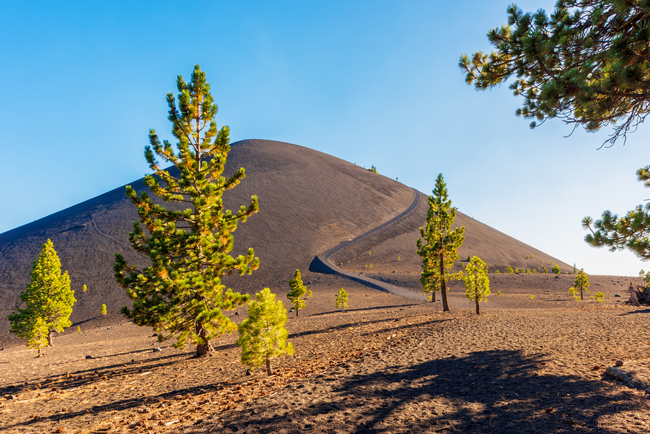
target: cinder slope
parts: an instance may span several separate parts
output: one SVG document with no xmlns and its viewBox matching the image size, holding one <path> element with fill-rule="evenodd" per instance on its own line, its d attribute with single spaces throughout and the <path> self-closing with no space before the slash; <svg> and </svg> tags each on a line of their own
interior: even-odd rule
<svg viewBox="0 0 650 434">
<path fill-rule="evenodd" d="M 232 144 L 226 170 L 227 175 L 244 166 L 247 176 L 242 183 L 224 195 L 224 205 L 233 210 L 248 204 L 252 195 L 259 196 L 260 212 L 253 216 L 234 233 L 235 243 L 233 254 L 243 254 L 252 246 L 262 262 L 260 268 L 250 276 L 229 278 L 226 282 L 236 290 L 252 293 L 266 286 L 277 292 L 288 291 L 288 282 L 296 268 L 302 269 L 306 281 L 313 277 L 307 270 L 314 257 L 399 215 L 414 201 L 414 191 L 405 185 L 329 155 L 296 145 L 264 140 L 247 140 Z M 0 235 L 0 341 L 10 327 L 6 315 L 20 304 L 18 296 L 28 282 L 32 261 L 36 259 L 44 242 L 51 238 L 61 258 L 63 269 L 69 271 L 78 302 L 72 316 L 73 323 L 98 317 L 101 304 L 106 304 L 110 312 L 117 312 L 120 306 L 129 302 L 123 290 L 114 283 L 112 268 L 114 253 L 119 251 L 130 261 L 145 263 L 128 245 L 128 235 L 137 216 L 136 210 L 124 195 L 124 186 L 97 197 Z M 372 260 L 375 264 L 399 270 L 419 270 L 419 259 L 415 253 L 415 241 L 426 218 L 426 197 L 422 197 L 419 206 L 405 218 L 339 251 L 333 260 L 350 264 L 367 262 L 363 255 L 372 249 Z M 466 239 L 460 258 L 469 254 L 481 256 L 489 265 L 529 265 L 523 257 L 534 253 L 536 261 L 555 259 L 460 213 L 456 221 L 466 227 Z M 141 179 L 130 184 L 139 192 L 145 188 Z M 89 292 L 81 293 L 82 284 L 88 284 Z M 567 271 L 569 265 L 560 263 Z"/>
<path fill-rule="evenodd" d="M 230 174 L 241 167 L 245 167 L 247 176 L 241 184 L 225 193 L 224 202 L 229 209 L 237 210 L 240 205 L 248 205 L 253 194 L 259 197 L 260 211 L 236 230 L 234 254 L 243 254 L 252 246 L 262 262 L 260 268 L 252 276 L 229 278 L 229 283 L 238 290 L 256 291 L 267 285 L 281 292 L 297 267 L 306 270 L 315 255 L 390 219 L 404 210 L 411 202 L 413 194 L 409 187 L 334 157 L 306 148 L 285 143 L 260 140 L 248 140 L 232 144 L 225 174 Z M 51 238 L 61 259 L 63 269 L 69 271 L 78 301 L 72 317 L 73 321 L 81 321 L 97 316 L 104 302 L 113 313 L 129 301 L 124 292 L 114 281 L 112 267 L 115 252 L 122 252 L 129 261 L 143 261 L 128 245 L 128 235 L 137 216 L 136 208 L 126 199 L 124 186 L 97 197 L 0 235 L 0 334 L 8 330 L 7 314 L 20 304 L 18 296 L 28 282 L 32 261 L 36 259 L 44 242 Z M 139 192 L 145 188 L 141 179 L 130 184 Z M 88 284 L 89 292 L 81 293 L 83 283 Z"/>
</svg>

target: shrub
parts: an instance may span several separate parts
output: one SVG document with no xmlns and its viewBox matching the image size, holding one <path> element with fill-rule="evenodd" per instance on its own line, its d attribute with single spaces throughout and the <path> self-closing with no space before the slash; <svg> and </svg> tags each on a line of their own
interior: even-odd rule
<svg viewBox="0 0 650 434">
<path fill-rule="evenodd" d="M 500 274 L 500 271 L 497 269 L 495 272 L 495 274 Z"/>
<path fill-rule="evenodd" d="M 511 266 L 508 266 L 506 270 L 506 273 L 511 274 L 515 273 L 514 272 L 514 271 Z"/>
<path fill-rule="evenodd" d="M 599 291 L 595 295 L 591 296 L 591 297 L 597 302 L 603 303 L 605 301 L 605 297 L 604 293 Z"/>
<path fill-rule="evenodd" d="M 372 164 L 370 169 L 367 170 L 375 174 L 377 174 L 378 173 L 377 168 L 373 165 Z"/>
<path fill-rule="evenodd" d="M 105 304 L 102 304 L 100 313 L 102 314 L 100 315 L 107 315 L 107 309 Z"/>
<path fill-rule="evenodd" d="M 561 270 L 559 266 L 556 264 L 555 264 L 552 269 L 551 271 L 555 274 L 557 275 L 561 274 Z"/>
</svg>

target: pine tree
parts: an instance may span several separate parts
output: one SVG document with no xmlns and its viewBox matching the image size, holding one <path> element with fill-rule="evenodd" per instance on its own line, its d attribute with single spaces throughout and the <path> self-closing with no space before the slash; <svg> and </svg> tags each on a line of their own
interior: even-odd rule
<svg viewBox="0 0 650 434">
<path fill-rule="evenodd" d="M 449 311 L 446 289 L 446 285 L 448 281 L 462 278 L 462 271 L 455 273 L 451 273 L 455 260 L 459 260 L 458 251 L 464 240 L 464 226 L 451 230 L 456 214 L 456 209 L 451 206 L 451 202 L 448 198 L 448 193 L 442 174 L 438 174 L 436 185 L 433 191 L 433 195 L 428 198 L 429 208 L 427 218 L 426 227 L 420 229 L 422 239 L 417 239 L 418 255 L 422 257 L 422 266 L 421 281 L 425 293 L 433 293 L 432 301 L 435 301 L 435 291 L 442 291 L 443 311 Z"/>
<path fill-rule="evenodd" d="M 339 291 L 337 296 L 335 300 L 335 304 L 336 308 L 342 309 L 345 313 L 345 311 L 348 307 L 348 293 L 343 289 L 345 288 L 341 288 Z"/>
<path fill-rule="evenodd" d="M 67 327 L 72 326 L 69 317 L 75 302 L 74 291 L 70 289 L 70 281 L 67 271 L 62 274 L 60 260 L 50 239 L 44 244 L 38 259 L 33 264 L 30 283 L 20 295 L 20 299 L 26 304 L 26 308 L 11 313 L 8 317 L 11 324 L 10 332 L 27 341 L 28 348 L 37 349 L 39 358 L 41 355 L 41 348 L 54 345 L 53 335 L 55 331 L 61 333 Z"/>
<path fill-rule="evenodd" d="M 83 284 L 82 291 L 83 292 L 87 292 L 88 289 L 86 284 Z"/>
<path fill-rule="evenodd" d="M 287 297 L 291 302 L 293 308 L 296 312 L 296 317 L 298 317 L 299 310 L 304 309 L 306 304 L 306 298 L 310 298 L 313 294 L 311 290 L 307 290 L 302 281 L 300 272 L 297 268 L 293 278 L 289 282 L 291 290 L 287 295 Z M 305 299 L 300 298 L 305 295 L 306 293 Z"/>
<path fill-rule="evenodd" d="M 245 222 L 247 218 L 258 211 L 258 199 L 254 195 L 248 207 L 243 206 L 235 213 L 224 209 L 222 199 L 223 191 L 236 187 L 245 176 L 244 168 L 240 169 L 228 178 L 222 176 L 229 151 L 229 128 L 225 125 L 218 131 L 215 119 L 217 109 L 203 71 L 196 65 L 188 84 L 179 75 L 177 81 L 179 107 L 172 93 L 166 94 L 172 131 L 178 142 L 175 150 L 167 140 L 161 143 L 155 131 L 150 129 L 149 137 L 150 145 L 145 147 L 145 157 L 154 174 L 145 176 L 145 184 L 152 193 L 166 202 L 172 202 L 190 207 L 182 210 L 168 209 L 154 202 L 146 191 L 138 196 L 132 186 L 127 186 L 126 194 L 137 208 L 141 223 L 135 223 L 130 239 L 133 249 L 151 260 L 151 265 L 142 269 L 127 263 L 122 255 L 116 254 L 114 269 L 116 279 L 133 301 L 133 309 L 122 308 L 123 314 L 139 326 L 152 326 L 158 333 L 159 340 L 176 338 L 175 346 L 182 349 L 189 340 L 197 346 L 196 356 L 204 356 L 213 351 L 210 341 L 219 335 L 235 331 L 238 327 L 223 313 L 249 301 L 250 297 L 228 290 L 221 279 L 227 273 L 249 274 L 260 265 L 251 247 L 246 255 L 234 258 L 228 254 L 233 249 L 233 235 L 239 221 Z M 173 176 L 159 165 L 154 153 L 177 168 L 180 175 Z"/>
<path fill-rule="evenodd" d="M 583 300 L 583 291 L 589 292 L 588 288 L 590 287 L 590 283 L 587 274 L 582 270 L 580 270 L 577 275 L 574 284 L 574 286 L 569 289 L 569 294 L 573 296 L 578 301 L 578 291 L 579 293 L 579 300 Z"/>
<path fill-rule="evenodd" d="M 489 287 L 488 268 L 486 263 L 477 257 L 472 257 L 470 262 L 465 269 L 465 274 L 463 278 L 463 282 L 466 288 L 466 297 L 475 301 L 476 309 L 476 314 L 479 315 L 479 302 L 483 301 L 487 302 L 487 298 L 491 293 Z"/>
<path fill-rule="evenodd" d="M 107 309 L 105 304 L 102 304 L 100 311 L 101 315 L 103 316 L 107 315 Z"/>
<path fill-rule="evenodd" d="M 549 16 L 541 9 L 534 13 L 525 13 L 514 4 L 507 8 L 508 24 L 488 31 L 488 40 L 497 49 L 489 54 L 478 51 L 470 58 L 466 55 L 461 56 L 459 65 L 466 73 L 466 82 L 479 90 L 485 90 L 502 83 L 511 77 L 517 77 L 509 86 L 515 95 L 524 97 L 523 107 L 515 113 L 532 120 L 531 129 L 551 118 L 560 118 L 567 124 L 584 127 L 588 132 L 597 131 L 603 126 L 614 125 L 613 133 L 606 142 L 611 146 L 619 138 L 634 130 L 649 115 L 648 95 L 650 91 L 650 66 L 647 55 L 650 38 L 650 27 L 648 23 L 648 5 L 647 1 L 601 0 L 558 0 L 553 13 Z"/>
<path fill-rule="evenodd" d="M 552 272 L 557 275 L 561 274 L 561 270 L 559 266 L 556 263 L 552 268 Z"/>
<path fill-rule="evenodd" d="M 272 376 L 271 359 L 285 355 L 294 355 L 294 349 L 291 343 L 287 343 L 288 333 L 285 327 L 287 320 L 287 312 L 281 300 L 276 302 L 276 297 L 268 287 L 256 294 L 256 299 L 248 305 L 248 317 L 239 325 L 238 330 L 240 336 L 236 343 L 242 348 L 241 362 L 253 369 L 266 363 L 267 376 Z"/>
<path fill-rule="evenodd" d="M 514 274 L 514 271 L 511 266 L 508 266 L 506 270 L 506 273 L 510 274 Z"/>
</svg>

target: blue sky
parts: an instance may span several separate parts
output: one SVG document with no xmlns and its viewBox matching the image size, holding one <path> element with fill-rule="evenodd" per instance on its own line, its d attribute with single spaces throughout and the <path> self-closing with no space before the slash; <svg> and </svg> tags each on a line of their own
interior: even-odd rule
<svg viewBox="0 0 650 434">
<path fill-rule="evenodd" d="M 230 125 L 232 141 L 249 138 L 280 140 L 312 148 L 367 167 L 374 164 L 381 173 L 430 194 L 438 172 L 444 174 L 453 203 L 462 212 L 592 274 L 636 275 L 646 264 L 629 253 L 594 249 L 582 242 L 585 233 L 580 224 L 583 216 L 599 217 L 604 209 L 623 214 L 650 196 L 636 179 L 635 170 L 650 163 L 650 126 L 643 126 L 623 144 L 597 151 L 608 131 L 591 134 L 579 130 L 565 139 L 572 129 L 556 120 L 530 131 L 528 121 L 513 115 L 521 103 L 505 86 L 481 93 L 466 84 L 457 64 L 460 54 L 490 49 L 486 36 L 488 29 L 505 24 L 508 1 L 259 1 L 237 2 L 209 1 L 4 2 L 0 23 L 1 81 L 3 89 L 0 181 L 3 185 L 0 233 L 25 224 L 137 179 L 149 171 L 143 156 L 149 128 L 155 128 L 163 138 L 171 138 L 166 112 L 165 93 L 175 90 L 176 75 L 189 76 L 196 62 L 205 70 L 219 108 L 218 122 Z M 554 1 L 518 1 L 523 10 L 552 9 Z"/>
</svg>

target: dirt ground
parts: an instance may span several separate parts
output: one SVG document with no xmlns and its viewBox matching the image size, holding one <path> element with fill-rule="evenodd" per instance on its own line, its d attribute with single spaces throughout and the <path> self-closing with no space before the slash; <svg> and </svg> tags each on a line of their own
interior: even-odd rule
<svg viewBox="0 0 650 434">
<path fill-rule="evenodd" d="M 496 295 L 496 289 L 478 317 L 458 287 L 450 293 L 451 313 L 443 313 L 440 302 L 418 304 L 332 276 L 318 276 L 308 285 L 315 293 L 298 319 L 292 311 L 287 327 L 297 354 L 274 361 L 276 375 L 269 377 L 260 369 L 246 376 L 246 367 L 239 363 L 240 351 L 234 344 L 237 335 L 225 336 L 215 342 L 216 354 L 210 358 L 193 359 L 193 348 L 174 349 L 171 342 L 158 343 L 150 329 L 140 328 L 113 316 L 82 324 L 80 334 L 74 328 L 56 339 L 56 346 L 45 349 L 42 359 L 22 345 L 9 345 L 0 352 L 0 431 L 10 433 L 93 433 L 312 432 L 451 432 L 474 433 L 566 432 L 641 433 L 650 431 L 649 405 L 650 381 L 650 309 L 621 306 L 627 281 L 607 276 L 591 280 L 605 289 L 607 303 L 576 302 L 566 294 L 573 277 L 498 276 L 494 286 L 502 288 L 503 296 Z M 334 297 L 342 286 L 350 293 L 350 309 L 343 313 L 334 309 Z M 634 381 L 622 382 L 604 373 L 618 361 Z M 230 313 L 236 322 L 245 317 L 245 310 Z M 550 280 L 533 284 L 530 278 Z"/>
</svg>

